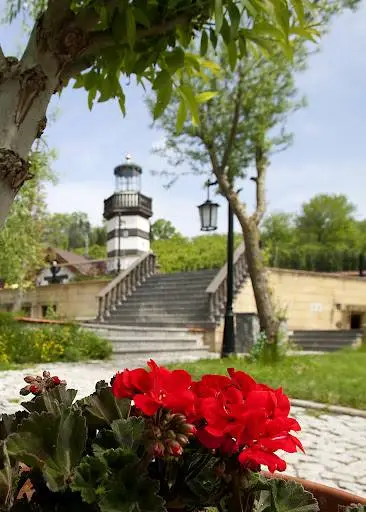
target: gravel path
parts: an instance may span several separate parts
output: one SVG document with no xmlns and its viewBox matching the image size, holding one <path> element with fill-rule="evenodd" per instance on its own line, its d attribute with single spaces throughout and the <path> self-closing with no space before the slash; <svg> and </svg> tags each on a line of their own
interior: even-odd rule
<svg viewBox="0 0 366 512">
<path fill-rule="evenodd" d="M 332 415 L 308 409 L 292 407 L 292 415 L 297 418 L 302 428 L 300 438 L 307 454 L 285 454 L 284 458 L 288 463 L 287 473 L 296 476 L 323 483 L 330 486 L 337 487 L 361 496 L 366 497 L 366 418 L 341 415 Z M 116 371 L 127 367 L 131 368 L 144 365 L 147 361 L 143 359 L 123 359 L 104 362 L 92 362 L 79 364 L 63 363 L 47 365 L 47 369 L 54 375 L 66 379 L 68 386 L 79 390 L 79 397 L 84 396 L 92 392 L 97 381 L 104 379 L 108 381 Z M 21 400 L 18 393 L 23 384 L 23 376 L 28 373 L 38 373 L 42 372 L 42 367 L 34 367 L 28 370 L 1 372 L 0 381 L 0 411 L 10 413 L 18 409 Z M 159 363 L 167 363 L 159 357 Z"/>
</svg>

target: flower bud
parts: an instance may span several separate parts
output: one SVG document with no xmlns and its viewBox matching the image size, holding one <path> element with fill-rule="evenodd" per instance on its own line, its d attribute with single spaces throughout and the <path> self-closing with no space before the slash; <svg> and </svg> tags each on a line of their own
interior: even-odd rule
<svg viewBox="0 0 366 512">
<path fill-rule="evenodd" d="M 30 387 L 29 385 L 24 387 L 20 390 L 20 395 L 25 396 L 27 396 L 31 391 L 30 392 Z"/>
<path fill-rule="evenodd" d="M 34 393 L 32 394 L 37 395 L 40 391 L 40 390 L 39 386 L 35 385 L 31 385 L 29 389 L 31 393 Z"/>
<path fill-rule="evenodd" d="M 166 433 L 166 438 L 169 439 L 174 440 L 176 439 L 176 435 L 174 431 L 172 430 L 168 430 Z"/>
<path fill-rule="evenodd" d="M 58 376 L 54 376 L 53 375 L 52 380 L 55 385 L 59 385 L 61 382 L 61 381 Z"/>
<path fill-rule="evenodd" d="M 168 447 L 168 453 L 173 456 L 178 456 L 182 455 L 183 451 L 183 450 L 182 446 L 176 441 L 172 440 L 167 443 Z"/>
<path fill-rule="evenodd" d="M 153 452 L 154 456 L 159 457 L 163 457 L 165 452 L 164 444 L 159 441 L 158 441 L 154 443 L 153 448 Z"/>
<path fill-rule="evenodd" d="M 44 372 L 43 370 L 43 378 L 50 378 L 51 375 L 50 372 L 45 370 Z"/>
<path fill-rule="evenodd" d="M 183 434 L 177 434 L 176 439 L 182 446 L 188 445 L 189 441 L 188 437 Z"/>
<path fill-rule="evenodd" d="M 28 376 L 24 377 L 24 381 L 29 384 L 30 384 L 36 380 L 36 377 L 31 375 L 26 375 Z"/>
<path fill-rule="evenodd" d="M 195 435 L 196 433 L 196 427 L 193 425 L 187 423 L 185 424 L 184 424 L 182 428 L 182 432 L 187 435 Z"/>
</svg>

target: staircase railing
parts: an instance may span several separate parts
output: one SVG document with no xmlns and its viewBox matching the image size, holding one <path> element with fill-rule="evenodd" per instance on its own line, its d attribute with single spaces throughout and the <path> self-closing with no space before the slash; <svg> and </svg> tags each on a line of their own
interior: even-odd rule
<svg viewBox="0 0 366 512">
<path fill-rule="evenodd" d="M 152 253 L 148 253 L 143 255 L 138 259 L 129 267 L 118 275 L 105 287 L 101 290 L 97 296 L 98 300 L 98 321 L 102 322 L 109 317 L 112 311 L 125 300 L 126 300 L 129 295 L 149 277 L 155 274 L 157 269 L 156 256 Z"/>
<path fill-rule="evenodd" d="M 221 317 L 225 304 L 227 293 L 227 264 L 225 264 L 216 275 L 207 288 L 206 291 L 209 301 L 209 312 L 211 322 L 216 322 Z M 242 284 L 246 276 L 246 264 L 244 242 L 236 250 L 233 257 L 234 271 L 234 291 L 236 291 Z"/>
</svg>

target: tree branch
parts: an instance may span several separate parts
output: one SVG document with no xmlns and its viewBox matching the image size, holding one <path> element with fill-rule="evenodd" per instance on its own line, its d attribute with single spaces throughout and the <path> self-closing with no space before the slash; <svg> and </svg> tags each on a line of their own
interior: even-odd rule
<svg viewBox="0 0 366 512">
<path fill-rule="evenodd" d="M 257 176 L 254 181 L 256 182 L 256 209 L 252 216 L 253 221 L 258 225 L 261 221 L 265 213 L 266 205 L 266 198 L 265 183 L 267 164 L 267 159 L 262 145 L 258 144 L 255 149 L 255 160 L 256 166 Z"/>
<path fill-rule="evenodd" d="M 183 14 L 173 19 L 166 21 L 148 28 L 140 29 L 136 31 L 136 41 L 140 41 L 147 38 L 160 35 L 163 35 L 172 30 L 178 25 L 182 25 L 187 24 L 190 20 L 190 16 L 187 14 Z M 84 55 L 93 55 L 101 50 L 112 46 L 116 46 L 116 42 L 110 31 L 106 31 L 95 34 L 91 39 L 89 47 L 85 51 Z M 120 43 L 126 42 L 128 38 L 124 38 Z"/>
<path fill-rule="evenodd" d="M 0 45 L 0 70 L 6 66 L 6 58 Z"/>
<path fill-rule="evenodd" d="M 241 99 L 242 95 L 241 82 L 241 74 L 240 76 L 237 93 L 236 95 L 234 113 L 229 136 L 223 157 L 221 165 L 224 170 L 228 164 L 231 153 L 237 132 L 240 114 Z"/>
</svg>

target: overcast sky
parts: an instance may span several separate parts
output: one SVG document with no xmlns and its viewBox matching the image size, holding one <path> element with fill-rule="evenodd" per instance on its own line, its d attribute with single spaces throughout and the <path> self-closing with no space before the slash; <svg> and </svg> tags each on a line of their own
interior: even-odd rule
<svg viewBox="0 0 366 512">
<path fill-rule="evenodd" d="M 366 135 L 365 131 L 366 117 L 366 3 L 355 13 L 346 12 L 333 23 L 331 33 L 322 41 L 321 52 L 311 58 L 308 70 L 298 77 L 298 87 L 308 98 L 308 107 L 292 116 L 288 127 L 295 133 L 294 144 L 285 152 L 275 155 L 271 164 L 267 185 L 269 211 L 297 211 L 302 203 L 318 193 L 345 193 L 357 207 L 359 216 L 366 217 Z M 149 127 L 151 122 L 140 88 L 130 85 L 127 94 L 127 117 L 123 118 L 116 103 L 96 104 L 92 112 L 88 111 L 86 93 L 80 90 L 66 89 L 60 99 L 54 98 L 52 109 L 57 107 L 60 113 L 56 122 L 47 128 L 47 139 L 49 146 L 57 150 L 58 158 L 54 166 L 59 175 L 59 185 L 48 189 L 48 205 L 51 212 L 86 211 L 93 224 L 100 224 L 102 219 L 103 200 L 114 192 L 113 168 L 125 158 L 126 153 L 131 153 L 135 162 L 143 167 L 142 192 L 153 198 L 154 218 L 168 218 L 185 235 L 193 236 L 199 234 L 199 224 L 196 206 L 206 197 L 202 186 L 204 178 L 185 176 L 167 192 L 163 187 L 163 179 L 151 175 L 150 171 L 166 169 L 165 162 L 151 152 L 151 148 L 162 140 L 162 133 Z M 0 41 L 7 55 L 15 54 L 20 42 L 20 27 L 16 24 L 9 27 L 0 26 Z M 254 185 L 248 180 L 241 195 L 249 204 L 253 203 Z M 226 208 L 224 203 L 219 216 L 219 230 L 224 231 L 226 227 Z M 5 0 L 0 0 L 0 9 L 4 8 Z"/>
</svg>

